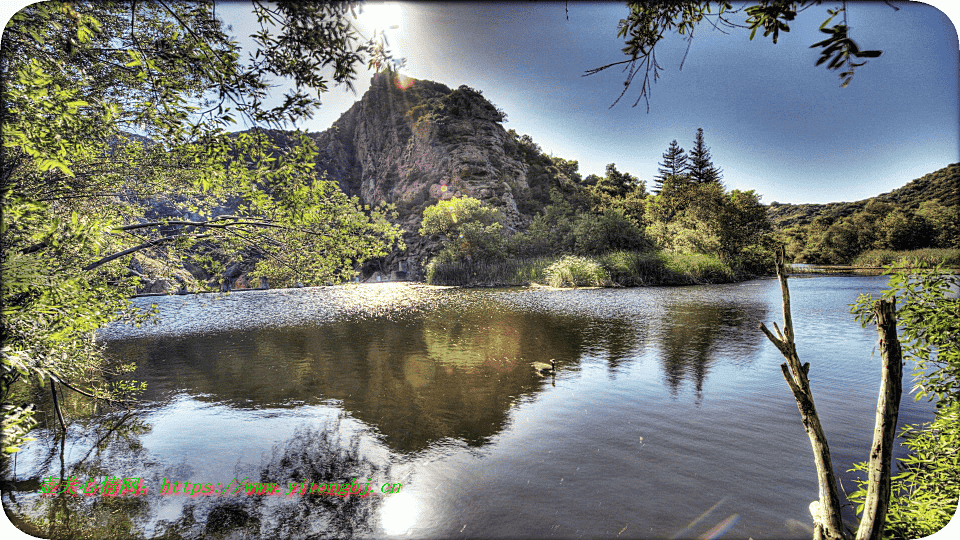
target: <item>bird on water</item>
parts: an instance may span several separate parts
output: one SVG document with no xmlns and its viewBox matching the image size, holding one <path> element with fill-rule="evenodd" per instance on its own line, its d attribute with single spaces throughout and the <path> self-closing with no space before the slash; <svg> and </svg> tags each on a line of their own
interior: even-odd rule
<svg viewBox="0 0 960 540">
<path fill-rule="evenodd" d="M 533 362 L 531 365 L 536 371 L 539 375 L 550 375 L 555 374 L 555 359 L 551 359 L 549 363 L 539 362 Z"/>
</svg>

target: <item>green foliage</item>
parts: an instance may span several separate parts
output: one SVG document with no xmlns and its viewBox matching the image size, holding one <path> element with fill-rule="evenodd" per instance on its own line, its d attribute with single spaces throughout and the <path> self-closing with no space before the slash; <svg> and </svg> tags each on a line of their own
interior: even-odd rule
<svg viewBox="0 0 960 540">
<path fill-rule="evenodd" d="M 595 255 L 614 250 L 636 250 L 650 247 L 639 227 L 620 211 L 613 209 L 608 209 L 598 216 L 591 213 L 581 213 L 573 224 L 570 233 L 572 237 L 575 251 L 582 254 Z"/>
<path fill-rule="evenodd" d="M 609 280 L 607 274 L 598 261 L 584 257 L 576 256 L 566 256 L 544 269 L 544 282 L 551 287 L 601 287 Z"/>
<path fill-rule="evenodd" d="M 898 325 L 901 329 L 900 339 L 904 357 L 913 363 L 914 385 L 912 389 L 915 399 L 936 400 L 936 418 L 932 423 L 905 426 L 900 435 L 910 454 L 898 462 L 899 473 L 892 480 L 890 505 L 886 517 L 884 536 L 894 538 L 915 538 L 929 535 L 945 526 L 957 509 L 960 490 L 960 364 L 960 299 L 955 292 L 960 285 L 960 276 L 946 273 L 940 265 L 930 270 L 905 270 L 891 275 L 889 287 L 881 296 L 887 299 L 896 298 Z M 872 308 L 875 299 L 867 295 L 861 295 L 851 310 L 862 324 L 866 325 L 873 321 Z M 858 504 L 858 512 L 862 511 L 866 490 L 861 480 L 858 491 L 849 497 Z M 915 268 L 921 266 L 917 261 L 903 261 L 898 265 Z M 861 462 L 853 470 L 865 470 L 866 464 Z"/>
<path fill-rule="evenodd" d="M 793 239 L 789 253 L 796 261 L 820 264 L 846 264 L 856 260 L 858 256 L 871 250 L 901 251 L 928 248 L 943 249 L 956 248 L 960 206 L 947 208 L 937 201 L 925 201 L 916 210 L 888 203 L 872 200 L 861 209 L 846 217 L 836 219 L 823 215 L 817 217 L 808 226 L 796 226 L 788 231 Z"/>
<path fill-rule="evenodd" d="M 628 173 L 620 173 L 612 163 L 606 166 L 606 175 L 601 178 L 591 174 L 588 191 L 593 201 L 592 208 L 595 212 L 602 214 L 610 210 L 616 211 L 632 221 L 636 227 L 642 227 L 645 201 L 647 197 L 645 182 Z M 632 230 L 627 230 L 627 236 L 632 235 Z"/>
<path fill-rule="evenodd" d="M 583 188 L 578 162 L 547 155 L 529 135 L 519 135 L 512 129 L 507 132 L 509 136 L 505 149 L 512 155 L 518 158 L 527 168 L 526 178 L 529 189 L 517 193 L 517 205 L 519 212 L 527 214 L 535 214 L 547 205 L 558 203 L 558 197 L 577 208 L 585 208 L 590 206 L 589 195 Z"/>
<path fill-rule="evenodd" d="M 662 191 L 664 182 L 671 178 L 676 179 L 686 177 L 689 171 L 689 166 L 688 157 L 682 148 L 678 144 L 676 140 L 673 140 L 667 150 L 663 155 L 663 162 L 657 164 L 661 167 L 658 170 L 659 174 L 655 179 L 655 185 L 654 192 L 658 194 Z"/>
<path fill-rule="evenodd" d="M 418 233 L 424 236 L 438 234 L 446 237 L 446 245 L 443 253 L 439 255 L 442 262 L 453 262 L 461 260 L 482 260 L 501 257 L 503 253 L 504 238 L 502 222 L 504 218 L 499 210 L 484 205 L 480 200 L 469 197 L 455 197 L 446 201 L 442 200 L 424 210 L 423 219 Z"/>
<path fill-rule="evenodd" d="M 622 51 L 626 59 L 588 70 L 587 75 L 595 74 L 615 66 L 623 66 L 626 73 L 623 91 L 614 103 L 618 102 L 628 91 L 636 76 L 642 74 L 640 93 L 633 106 L 646 97 L 648 111 L 650 92 L 662 69 L 656 58 L 656 48 L 665 37 L 674 33 L 691 42 L 695 29 L 706 19 L 712 27 L 729 31 L 750 30 L 750 40 L 760 30 L 776 44 L 781 32 L 790 32 L 789 23 L 801 12 L 818 2 L 813 0 L 762 2 L 735 6 L 732 2 L 689 0 L 670 2 L 650 2 L 635 0 L 627 2 L 628 15 L 618 23 L 618 38 L 626 38 Z M 836 70 L 843 68 L 840 77 L 844 88 L 851 82 L 855 68 L 863 66 L 867 62 L 854 60 L 881 56 L 881 50 L 861 51 L 849 35 L 849 28 L 846 24 L 846 4 L 827 10 L 828 17 L 820 26 L 820 31 L 830 36 L 810 47 L 822 49 L 817 65 L 827 63 L 827 69 Z M 743 21 L 734 20 L 733 15 L 747 15 Z M 830 25 L 842 13 L 841 22 Z"/>
<path fill-rule="evenodd" d="M 768 272 L 772 261 L 771 239 L 772 229 L 764 207 L 760 204 L 758 195 L 752 191 L 726 193 L 721 184 L 715 182 L 691 183 L 682 178 L 668 177 L 658 195 L 648 198 L 646 208 L 647 235 L 660 247 L 670 252 L 681 254 L 714 254 L 741 272 L 759 274 Z"/>
<path fill-rule="evenodd" d="M 98 328 L 119 318 L 141 323 L 145 315 L 130 311 L 126 300 L 138 283 L 124 268 L 135 253 L 165 260 L 202 262 L 247 257 L 261 258 L 256 270 L 277 280 L 336 281 L 348 277 L 357 261 L 382 254 L 399 239 L 399 232 L 386 221 L 385 209 L 366 209 L 312 172 L 316 149 L 301 136 L 282 148 L 260 130 L 228 135 L 225 130 L 238 122 L 278 127 L 310 115 L 330 82 L 350 86 L 357 64 L 382 65 L 390 59 L 381 41 L 362 40 L 345 18 L 354 7 L 349 4 L 254 3 L 251 8 L 261 24 L 252 40 L 260 50 L 242 60 L 238 43 L 229 37 L 212 3 L 172 2 L 42 2 L 19 11 L 5 29 L 0 60 L 4 87 L 0 204 L 2 208 L 2 370 L 0 382 L 7 450 L 16 449 L 29 423 L 30 404 L 10 402 L 14 385 L 59 380 L 105 398 L 125 389 L 110 382 L 111 371 L 93 337 Z M 290 79 L 293 88 L 278 105 L 267 105 L 273 79 Z"/>
<path fill-rule="evenodd" d="M 688 169 L 690 179 L 696 183 L 719 183 L 722 178 L 721 170 L 714 165 L 709 150 L 704 143 L 703 128 L 698 128 L 695 138 L 694 145 L 689 154 L 689 165 Z"/>
<path fill-rule="evenodd" d="M 481 285 L 504 286 L 508 285 L 523 286 L 538 282 L 543 282 L 543 271 L 555 260 L 551 258 L 540 257 L 531 259 L 507 259 L 476 262 L 469 263 L 465 261 L 444 262 L 439 258 L 432 259 L 428 264 L 426 270 L 426 283 L 434 285 L 461 286 L 474 286 Z"/>
<path fill-rule="evenodd" d="M 695 254 L 677 254 L 660 251 L 615 251 L 600 256 L 600 263 L 609 275 L 612 282 L 621 286 L 666 285 L 685 285 L 732 282 L 736 277 L 733 269 L 716 256 Z"/>
</svg>

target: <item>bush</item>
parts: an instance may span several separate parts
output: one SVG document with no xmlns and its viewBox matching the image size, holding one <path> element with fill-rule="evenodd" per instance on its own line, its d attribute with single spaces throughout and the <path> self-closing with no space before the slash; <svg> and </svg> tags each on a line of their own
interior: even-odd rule
<svg viewBox="0 0 960 540">
<path fill-rule="evenodd" d="M 633 221 L 618 211 L 610 209 L 599 215 L 588 213 L 580 214 L 573 226 L 572 234 L 574 238 L 575 249 L 579 253 L 594 255 L 614 250 L 634 250 L 643 248 L 649 245 L 642 232 Z"/>
<path fill-rule="evenodd" d="M 563 287 L 602 286 L 610 280 L 606 272 L 597 261 L 585 257 L 573 256 L 566 256 L 544 269 L 544 279 L 547 285 L 554 287 Z"/>
</svg>

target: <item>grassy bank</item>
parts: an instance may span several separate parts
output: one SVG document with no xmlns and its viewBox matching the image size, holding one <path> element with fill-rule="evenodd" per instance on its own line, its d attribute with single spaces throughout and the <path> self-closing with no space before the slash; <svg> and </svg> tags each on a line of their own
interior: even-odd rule
<svg viewBox="0 0 960 540">
<path fill-rule="evenodd" d="M 871 250 L 861 254 L 852 262 L 850 266 L 879 268 L 897 262 L 902 259 L 915 260 L 932 266 L 942 263 L 946 266 L 955 268 L 960 267 L 960 249 L 941 249 L 928 248 L 904 251 L 882 250 Z"/>
<path fill-rule="evenodd" d="M 715 256 L 695 254 L 690 255 L 669 253 L 660 251 L 617 251 L 594 257 L 563 256 L 516 260 L 507 260 L 471 263 L 464 261 L 456 263 L 441 263 L 432 260 L 426 270 L 426 283 L 436 285 L 482 286 L 528 285 L 533 283 L 558 287 L 668 285 L 683 285 L 734 282 L 738 277 L 731 267 Z"/>
</svg>

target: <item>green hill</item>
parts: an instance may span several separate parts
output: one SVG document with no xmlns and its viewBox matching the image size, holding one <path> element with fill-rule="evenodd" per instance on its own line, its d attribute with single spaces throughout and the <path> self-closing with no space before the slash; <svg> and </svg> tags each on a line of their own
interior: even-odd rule
<svg viewBox="0 0 960 540">
<path fill-rule="evenodd" d="M 890 203 L 902 208 L 916 209 L 923 202 L 937 200 L 943 205 L 949 207 L 960 205 L 960 163 L 955 163 L 914 180 L 902 187 L 874 197 L 854 202 L 848 202 L 821 204 L 790 204 L 772 203 L 769 207 L 769 215 L 775 227 L 782 229 L 797 224 L 806 225 L 819 216 L 835 219 L 849 216 L 862 209 L 872 200 Z"/>
</svg>

